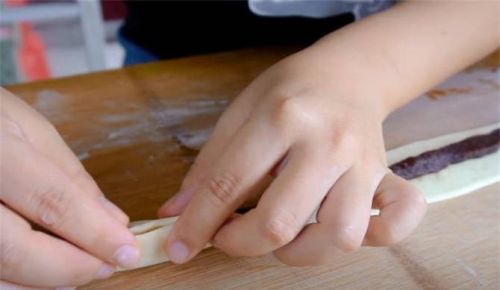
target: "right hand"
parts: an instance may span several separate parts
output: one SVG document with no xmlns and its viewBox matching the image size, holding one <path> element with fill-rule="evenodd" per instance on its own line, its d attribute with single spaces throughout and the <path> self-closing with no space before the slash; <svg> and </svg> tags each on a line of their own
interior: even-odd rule
<svg viewBox="0 0 500 290">
<path fill-rule="evenodd" d="M 127 228 L 128 218 L 121 210 L 106 199 L 94 181 L 51 124 L 41 115 L 15 96 L 0 88 L 1 107 L 0 120 L 0 250 L 0 289 L 29 289 L 25 287 L 49 288 L 75 286 L 87 283 L 92 280 L 111 276 L 116 266 L 127 268 L 133 266 L 139 258 L 139 248 L 134 236 Z M 44 228 L 53 235 L 32 229 L 30 223 L 34 223 Z"/>
</svg>

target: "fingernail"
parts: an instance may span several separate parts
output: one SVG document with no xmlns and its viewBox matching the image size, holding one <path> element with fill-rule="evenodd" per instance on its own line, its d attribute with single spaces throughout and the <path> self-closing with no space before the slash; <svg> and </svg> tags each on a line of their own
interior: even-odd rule
<svg viewBox="0 0 500 290">
<path fill-rule="evenodd" d="M 183 242 L 179 241 L 173 241 L 167 251 L 167 254 L 170 260 L 175 263 L 182 263 L 186 261 L 188 259 L 189 255 L 189 250 L 188 248 Z"/>
<path fill-rule="evenodd" d="M 108 264 L 104 264 L 99 270 L 96 274 L 95 278 L 98 279 L 104 279 L 109 277 L 114 273 L 115 269 L 114 267 Z"/>
<path fill-rule="evenodd" d="M 73 286 L 74 287 L 61 287 L 55 289 L 57 290 L 73 290 L 77 288 Z"/>
<path fill-rule="evenodd" d="M 139 257 L 139 249 L 133 246 L 129 245 L 124 245 L 119 248 L 115 253 L 113 257 L 113 259 L 120 267 L 125 268 L 131 268 L 137 264 Z"/>
</svg>

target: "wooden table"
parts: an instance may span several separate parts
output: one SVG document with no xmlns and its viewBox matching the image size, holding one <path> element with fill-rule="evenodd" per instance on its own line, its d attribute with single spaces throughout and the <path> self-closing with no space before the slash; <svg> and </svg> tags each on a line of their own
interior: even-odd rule
<svg viewBox="0 0 500 290">
<path fill-rule="evenodd" d="M 45 115 L 58 129 L 109 198 L 127 212 L 133 220 L 154 218 L 158 206 L 176 191 L 196 152 L 182 148 L 176 140 L 176 135 L 203 130 L 211 126 L 227 104 L 246 85 L 264 69 L 291 51 L 286 49 L 268 48 L 224 53 L 142 65 L 118 70 L 47 81 L 10 86 L 9 90 L 26 100 Z M 115 275 L 109 279 L 92 283 L 81 289 L 357 289 L 361 288 L 416 289 L 469 289 L 473 288 L 498 289 L 500 284 L 499 259 L 500 252 L 499 185 L 495 184 L 470 195 L 432 205 L 423 223 L 412 236 L 398 245 L 388 248 L 365 248 L 354 254 L 342 257 L 334 264 L 326 266 L 298 268 L 283 266 L 269 257 L 245 258 L 231 258 L 215 249 L 206 250 L 191 262 L 185 265 L 164 264 Z M 386 146 L 390 148 L 419 139 L 486 124 L 499 119 L 499 107 L 498 54 L 487 62 L 468 70 L 390 116 L 384 126 Z"/>
</svg>

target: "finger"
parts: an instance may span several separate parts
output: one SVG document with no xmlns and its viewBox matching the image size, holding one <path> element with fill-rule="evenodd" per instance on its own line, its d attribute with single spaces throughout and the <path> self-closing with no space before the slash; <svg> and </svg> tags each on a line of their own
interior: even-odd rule
<svg viewBox="0 0 500 290">
<path fill-rule="evenodd" d="M 258 201 L 265 190 L 271 184 L 274 179 L 269 173 L 261 179 L 256 182 L 256 184 L 252 187 L 252 191 L 248 193 L 246 200 L 239 206 L 238 211 L 247 211 L 255 207 Z M 186 199 L 182 201 L 176 201 L 180 203 L 175 207 L 171 207 L 167 210 L 159 214 L 160 217 L 175 216 L 179 216 L 182 212 L 185 207 L 190 200 L 192 196 L 185 194 L 180 194 L 175 196 L 178 198 Z"/>
<path fill-rule="evenodd" d="M 52 124 L 51 124 L 36 111 L 24 102 L 7 91 L 0 88 L 0 92 L 2 96 L 2 130 L 6 130 L 17 135 L 21 138 L 25 138 L 30 143 L 43 155 L 50 160 L 71 178 L 74 183 L 81 187 L 82 192 L 99 198 L 103 205 L 109 210 L 110 214 L 124 224 L 128 224 L 128 216 L 117 207 L 106 199 L 91 176 L 87 172 L 80 161 L 66 144 Z M 23 120 L 23 123 L 15 122 L 11 116 L 16 116 L 17 120 Z"/>
<path fill-rule="evenodd" d="M 391 172 L 385 175 L 378 188 L 374 200 L 374 207 L 380 209 L 380 215 L 371 217 L 369 224 L 368 230 L 364 239 L 364 244 L 368 246 L 386 246 L 394 244 L 400 241 L 409 235 L 420 223 L 425 215 L 427 204 L 424 195 L 414 187 L 411 183 L 396 175 Z"/>
<path fill-rule="evenodd" d="M 287 147 L 274 139 L 272 130 L 262 127 L 266 125 L 258 121 L 247 124 L 238 132 L 233 141 L 213 167 L 210 177 L 203 180 L 190 202 L 178 219 L 166 241 L 166 247 L 169 258 L 175 263 L 183 263 L 190 259 L 202 249 L 229 215 L 254 191 L 254 186 L 261 182 L 266 173 L 270 171 L 276 161 L 280 159 Z M 260 162 L 254 162 L 258 156 Z M 273 140 L 267 143 L 262 140 Z"/>
<path fill-rule="evenodd" d="M 36 287 L 53 287 L 81 285 L 95 279 L 107 278 L 112 275 L 114 268 L 104 263 L 91 255 L 64 241 L 48 235 L 44 233 L 31 230 L 28 223 L 4 206 L 0 204 L 0 223 L 2 231 L 2 237 L 0 245 L 0 260 L 2 268 L 0 272 L 0 279 L 13 283 Z"/>
<path fill-rule="evenodd" d="M 99 201 L 89 195 L 83 194 L 80 188 L 74 185 L 68 177 L 47 159 L 36 152 L 24 142 L 14 138 L 2 138 L 2 155 L 3 161 L 0 165 L 3 180 L 1 186 L 0 199 L 23 216 L 81 247 L 90 253 L 106 261 L 125 268 L 132 267 L 138 260 L 139 252 L 135 238 L 126 227 L 108 214 Z"/>
<path fill-rule="evenodd" d="M 300 148 L 293 148 L 289 154 L 290 160 L 285 168 L 264 194 L 255 209 L 221 228 L 214 239 L 214 245 L 231 255 L 244 256 L 252 256 L 265 254 L 285 245 L 292 241 L 302 229 L 315 210 L 319 205 L 332 185 L 345 171 L 348 166 L 341 163 L 330 162 L 318 148 Z M 339 157 L 333 160 L 341 160 Z"/>
<path fill-rule="evenodd" d="M 172 197 L 159 208 L 158 215 L 161 217 L 181 215 L 180 214 L 191 199 L 197 187 L 210 171 L 214 164 L 223 153 L 230 142 L 236 133 L 243 125 L 246 122 L 255 103 L 255 91 L 254 86 L 250 86 L 244 90 L 240 96 L 235 99 L 219 119 L 212 134 L 198 155 L 195 161 L 189 170 L 184 179 L 179 192 Z"/>
<path fill-rule="evenodd" d="M 360 247 L 367 228 L 370 215 L 371 201 L 380 177 L 372 177 L 367 175 L 367 167 L 360 168 L 354 167 L 339 179 L 331 189 L 319 209 L 316 223 L 308 225 L 293 242 L 273 252 L 276 258 L 289 265 L 299 266 L 323 264 L 343 254 L 354 251 Z"/>
<path fill-rule="evenodd" d="M 43 288 L 35 287 L 37 288 L 32 287 L 19 285 L 13 284 L 9 282 L 0 280 L 0 290 L 49 290 L 49 288 Z"/>
</svg>

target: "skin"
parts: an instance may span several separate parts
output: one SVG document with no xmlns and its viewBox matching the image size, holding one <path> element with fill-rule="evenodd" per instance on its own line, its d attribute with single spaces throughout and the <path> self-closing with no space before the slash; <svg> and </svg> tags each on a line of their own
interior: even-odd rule
<svg viewBox="0 0 500 290">
<path fill-rule="evenodd" d="M 132 267 L 140 255 L 135 238 L 127 229 L 128 217 L 117 207 L 107 200 L 77 158 L 67 146 L 52 125 L 19 98 L 0 88 L 1 105 L 0 124 L 1 175 L 0 208 L 0 226 L 1 230 L 0 247 L 1 276 L 0 289 L 32 289 L 28 287 L 48 288 L 86 284 L 95 279 L 110 277 L 116 266 Z M 28 221 L 34 223 L 59 236 L 60 238 L 32 229 Z"/>
<path fill-rule="evenodd" d="M 326 263 L 361 246 L 387 246 L 404 239 L 417 227 L 425 213 L 426 203 L 422 195 L 406 181 L 390 173 L 385 160 L 381 123 L 388 114 L 443 80 L 495 50 L 499 42 L 498 19 L 499 3 L 495 1 L 413 1 L 397 5 L 391 9 L 355 23 L 324 37 L 312 46 L 285 59 L 271 67 L 246 88 L 221 117 L 212 136 L 201 151 L 177 195 L 163 205 L 159 212 L 160 216 L 181 215 L 165 242 L 165 250 L 173 262 L 184 263 L 192 259 L 208 241 L 226 253 L 236 256 L 255 256 L 271 253 L 284 263 L 291 265 L 312 265 Z M 263 193 L 256 207 L 243 215 L 230 216 L 241 203 L 263 189 Z M 304 226 L 306 221 L 318 206 L 317 223 Z M 369 217 L 372 206 L 381 210 L 380 216 Z"/>
<path fill-rule="evenodd" d="M 405 3 L 328 35 L 310 47 L 283 60 L 270 68 L 246 88 L 219 120 L 216 129 L 183 182 L 180 192 L 160 209 L 160 216 L 181 215 L 164 244 L 171 261 L 185 263 L 194 257 L 209 240 L 231 256 L 252 256 L 271 253 L 288 265 L 310 265 L 328 262 L 361 246 L 386 246 L 397 242 L 409 235 L 423 219 L 426 208 L 424 197 L 408 183 L 390 172 L 385 161 L 381 123 L 389 113 L 439 82 L 498 48 L 498 2 L 422 2 Z M 94 279 L 111 276 L 115 266 L 133 267 L 139 255 L 135 239 L 127 229 L 128 217 L 108 201 L 51 124 L 21 100 L 4 90 L 0 90 L 1 104 L 0 141 L 1 159 L 0 224 L 2 231 L 0 238 L 0 289 L 41 289 L 84 284 Z M 256 208 L 242 215 L 233 214 L 234 210 L 247 199 L 262 194 Z M 318 206 L 317 223 L 303 227 L 304 223 Z M 59 237 L 32 229 L 29 222 L 38 224 Z M 381 208 L 381 215 L 370 217 L 371 207 Z M 116 253 L 124 246 L 129 251 Z"/>
</svg>

